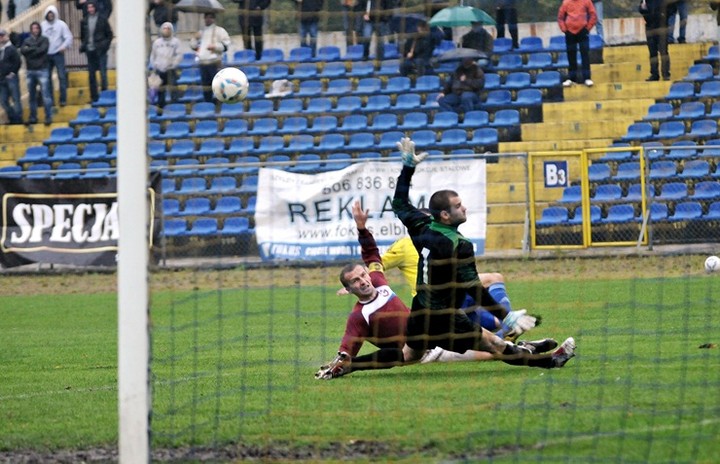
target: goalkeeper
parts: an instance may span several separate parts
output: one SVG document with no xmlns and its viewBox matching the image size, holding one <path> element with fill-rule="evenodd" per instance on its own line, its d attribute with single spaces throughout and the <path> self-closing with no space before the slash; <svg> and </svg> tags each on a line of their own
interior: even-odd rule
<svg viewBox="0 0 720 464">
<path fill-rule="evenodd" d="M 403 167 L 397 183 L 392 208 L 408 230 L 419 256 L 416 294 L 413 298 L 410 315 L 407 322 L 406 342 L 412 350 L 423 351 L 436 347 L 462 354 L 471 351 L 487 351 L 509 363 L 549 368 L 563 366 L 574 354 L 574 340 L 570 337 L 553 356 L 541 357 L 529 356 L 516 345 L 505 342 L 471 321 L 460 308 L 467 295 L 483 307 L 494 307 L 497 303 L 480 281 L 476 267 L 473 246 L 457 229 L 466 219 L 466 209 L 456 191 L 444 190 L 433 193 L 429 201 L 431 217 L 414 207 L 409 200 L 410 183 L 416 166 L 426 157 L 426 153 L 416 154 L 414 143 L 410 138 L 403 138 L 398 144 L 403 160 Z M 534 325 L 534 320 L 520 311 L 506 313 L 503 322 L 513 331 L 521 333 Z"/>
</svg>

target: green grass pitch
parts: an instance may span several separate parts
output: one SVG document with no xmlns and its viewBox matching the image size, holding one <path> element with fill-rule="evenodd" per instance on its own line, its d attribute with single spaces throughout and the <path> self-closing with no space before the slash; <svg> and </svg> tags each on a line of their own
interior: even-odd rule
<svg viewBox="0 0 720 464">
<path fill-rule="evenodd" d="M 341 459 L 347 446 L 362 444 L 387 459 L 414 462 L 466 461 L 623 462 L 716 462 L 720 431 L 720 348 L 700 349 L 700 344 L 720 342 L 720 282 L 717 275 L 610 279 L 579 279 L 570 271 L 568 276 L 511 280 L 507 287 L 514 305 L 543 315 L 543 324 L 532 332 L 532 337 L 576 338 L 579 353 L 564 369 L 544 370 L 509 366 L 499 362 L 434 364 L 356 373 L 330 381 L 316 381 L 312 375 L 321 363 L 334 357 L 352 298 L 335 296 L 336 285 L 265 285 L 152 292 L 152 442 L 153 448 L 247 446 L 263 448 L 286 447 Z M 0 313 L 0 451 L 74 449 L 117 446 L 116 296 L 112 293 L 89 294 L 4 296 Z M 405 301 L 409 301 L 407 289 L 396 286 Z"/>
</svg>

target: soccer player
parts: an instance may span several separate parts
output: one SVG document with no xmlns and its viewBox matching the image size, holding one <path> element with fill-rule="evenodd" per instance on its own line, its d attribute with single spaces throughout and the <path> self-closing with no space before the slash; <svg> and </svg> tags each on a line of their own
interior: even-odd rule
<svg viewBox="0 0 720 464">
<path fill-rule="evenodd" d="M 410 183 L 416 167 L 428 155 L 424 153 L 416 155 L 414 141 L 404 137 L 397 145 L 402 155 L 403 167 L 397 182 L 393 202 L 393 209 L 408 230 L 419 256 L 418 268 L 417 293 L 413 298 L 410 315 L 407 322 L 406 343 L 412 350 L 421 351 L 436 347 L 462 354 L 468 351 L 485 351 L 499 357 L 509 364 L 550 368 L 563 366 L 574 354 L 575 343 L 571 336 L 554 353 L 546 355 L 534 355 L 528 350 L 503 340 L 472 322 L 460 307 L 467 295 L 483 307 L 493 307 L 497 303 L 479 279 L 472 244 L 458 230 L 458 226 L 466 221 L 466 209 L 456 191 L 444 190 L 433 193 L 429 201 L 430 217 L 413 206 L 409 200 Z M 521 318 L 506 320 L 510 328 L 521 331 Z"/>
<path fill-rule="evenodd" d="M 329 379 L 345 375 L 354 371 L 372 369 L 382 369 L 419 362 L 425 353 L 424 349 L 418 350 L 412 348 L 405 343 L 406 322 L 410 312 L 408 308 L 392 290 L 386 281 L 383 271 L 383 266 L 375 240 L 365 225 L 369 214 L 363 210 L 357 201 L 352 208 L 353 214 L 358 230 L 358 238 L 364 265 L 354 263 L 347 265 L 341 270 L 340 279 L 345 288 L 359 299 L 348 317 L 344 335 L 342 339 L 337 357 L 330 363 L 321 367 L 315 375 L 316 379 Z M 440 349 L 431 351 L 434 361 L 492 360 L 498 358 L 490 353 L 477 351 L 464 353 L 450 353 Z M 550 338 L 535 342 L 525 342 L 523 349 L 529 354 L 535 352 L 541 353 L 555 348 L 558 344 Z M 365 340 L 381 349 L 367 355 L 356 356 Z M 493 335 L 487 331 L 488 337 Z M 499 343 L 505 343 L 498 338 Z"/>
</svg>

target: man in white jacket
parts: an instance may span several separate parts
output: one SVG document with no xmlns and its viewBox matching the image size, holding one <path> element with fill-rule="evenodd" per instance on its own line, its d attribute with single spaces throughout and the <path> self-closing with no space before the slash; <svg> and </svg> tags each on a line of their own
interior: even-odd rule
<svg viewBox="0 0 720 464">
<path fill-rule="evenodd" d="M 57 8 L 53 5 L 46 7 L 44 15 L 44 19 L 41 24 L 42 34 L 48 38 L 49 44 L 48 56 L 49 64 L 49 83 L 53 105 L 55 104 L 52 78 L 53 68 L 57 69 L 59 84 L 59 100 L 60 106 L 65 106 L 67 102 L 67 88 L 68 84 L 67 73 L 65 63 L 65 52 L 72 44 L 73 40 L 73 36 L 67 24 L 58 17 Z"/>
<path fill-rule="evenodd" d="M 213 102 L 213 95 L 211 86 L 212 81 L 220 66 L 222 59 L 223 53 L 228 50 L 231 41 L 227 31 L 223 28 L 215 24 L 215 13 L 205 13 L 204 17 L 205 27 L 197 33 L 190 43 L 191 48 L 196 51 L 197 58 L 198 58 L 204 97 L 205 102 Z"/>
<path fill-rule="evenodd" d="M 177 100 L 176 80 L 177 82 L 177 67 L 181 60 L 182 56 L 180 49 L 180 42 L 178 38 L 174 36 L 174 29 L 172 23 L 166 22 L 160 26 L 160 36 L 153 43 L 150 56 L 150 63 L 153 70 L 160 78 L 161 82 L 158 97 L 158 105 L 161 109 L 165 106 L 166 98 L 166 91 L 170 89 L 171 101 Z"/>
</svg>

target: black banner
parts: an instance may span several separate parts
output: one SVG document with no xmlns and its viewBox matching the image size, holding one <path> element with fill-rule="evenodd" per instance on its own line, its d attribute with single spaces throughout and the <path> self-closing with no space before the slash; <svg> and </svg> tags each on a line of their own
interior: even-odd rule
<svg viewBox="0 0 720 464">
<path fill-rule="evenodd" d="M 0 264 L 6 268 L 33 263 L 66 264 L 81 266 L 116 266 L 119 230 L 116 177 L 77 179 L 43 179 L 0 177 Z M 160 176 L 156 174 L 151 177 L 148 193 L 150 205 L 150 245 L 157 242 L 160 232 L 157 220 L 159 207 L 156 194 L 160 188 Z"/>
</svg>

